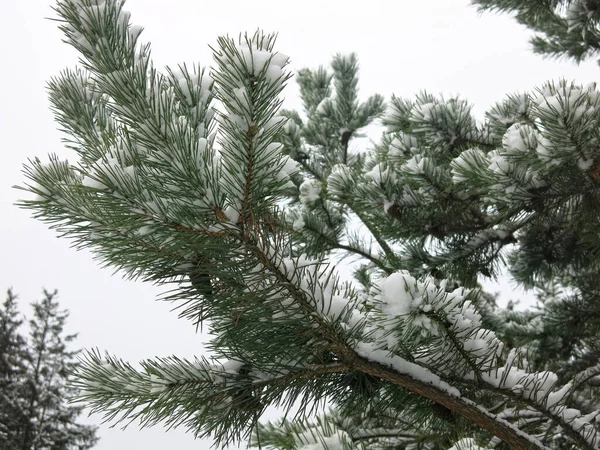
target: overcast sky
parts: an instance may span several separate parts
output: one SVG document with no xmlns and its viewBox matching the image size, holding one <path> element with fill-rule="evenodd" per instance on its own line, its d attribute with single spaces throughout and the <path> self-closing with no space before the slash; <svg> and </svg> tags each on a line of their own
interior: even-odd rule
<svg viewBox="0 0 600 450">
<path fill-rule="evenodd" d="M 597 79 L 598 67 L 594 60 L 578 67 L 568 62 L 547 61 L 530 52 L 527 31 L 507 17 L 486 14 L 480 18 L 467 0 L 380 1 L 266 0 L 243 1 L 155 0 L 128 0 L 126 7 L 132 14 L 132 22 L 146 27 L 141 39 L 152 42 L 153 57 L 157 67 L 197 61 L 204 65 L 212 64 L 208 44 L 214 44 L 218 35 L 261 29 L 280 33 L 276 49 L 292 57 L 292 69 L 328 64 L 333 53 L 357 52 L 361 65 L 360 89 L 363 96 L 381 92 L 387 99 L 393 94 L 410 97 L 424 89 L 433 93 L 460 94 L 475 104 L 475 111 L 481 118 L 485 109 L 508 93 L 530 90 L 549 79 L 567 78 L 586 84 Z M 63 68 L 77 63 L 76 51 L 62 43 L 56 24 L 44 18 L 54 16 L 50 0 L 0 0 L 2 13 L 0 17 L 0 193 L 0 289 L 12 286 L 25 304 L 38 297 L 42 287 L 60 289 L 60 304 L 71 311 L 69 331 L 79 332 L 79 347 L 99 347 L 132 362 L 157 356 L 189 357 L 202 353 L 202 340 L 189 323 L 177 319 L 168 304 L 155 302 L 158 288 L 122 280 L 120 275 L 99 267 L 89 252 L 71 250 L 69 241 L 56 238 L 55 233 L 13 206 L 20 193 L 10 187 L 22 183 L 21 164 L 35 156 L 45 159 L 48 153 L 75 158 L 61 147 L 60 136 L 49 110 L 44 83 Z M 210 441 L 200 443 L 182 430 L 166 432 L 161 428 L 139 431 L 134 423 L 125 431 L 101 426 L 99 450 L 156 449 L 196 450 L 209 447 Z M 285 92 L 287 107 L 298 107 L 297 90 L 293 82 Z M 505 285 L 503 296 L 519 298 Z M 90 417 L 91 423 L 99 423 L 100 417 Z"/>
</svg>

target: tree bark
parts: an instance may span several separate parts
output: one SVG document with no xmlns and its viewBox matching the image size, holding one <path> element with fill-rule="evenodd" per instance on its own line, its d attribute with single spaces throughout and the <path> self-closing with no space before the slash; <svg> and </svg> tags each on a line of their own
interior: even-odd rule
<svg viewBox="0 0 600 450">
<path fill-rule="evenodd" d="M 355 354 L 350 365 L 354 368 L 402 387 L 416 394 L 429 399 L 464 417 L 472 423 L 496 436 L 517 450 L 550 450 L 536 439 L 519 430 L 506 421 L 496 417 L 468 399 L 454 396 L 432 385 L 413 378 L 407 374 L 403 374 Z"/>
</svg>

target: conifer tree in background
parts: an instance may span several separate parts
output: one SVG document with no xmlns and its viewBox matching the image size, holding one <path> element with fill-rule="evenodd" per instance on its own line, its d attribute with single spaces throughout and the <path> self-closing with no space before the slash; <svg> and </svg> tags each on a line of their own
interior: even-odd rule
<svg viewBox="0 0 600 450">
<path fill-rule="evenodd" d="M 132 24 L 121 0 L 62 0 L 55 7 L 65 39 L 80 52 L 82 69 L 66 70 L 48 83 L 52 108 L 77 158 L 73 164 L 52 155 L 48 164 L 35 159 L 26 166 L 27 190 L 37 196 L 20 204 L 127 276 L 174 287 L 165 297 L 181 307 L 180 316 L 209 327 L 213 359 L 184 360 L 174 356 L 145 361 L 139 369 L 113 356 L 88 351 L 78 372 L 81 400 L 113 421 L 139 419 L 143 425 L 183 426 L 197 436 L 212 436 L 220 446 L 239 441 L 254 431 L 253 444 L 285 449 L 348 448 L 441 449 L 599 449 L 600 307 L 598 288 L 600 244 L 597 222 L 600 211 L 600 94 L 594 85 L 582 87 L 567 82 L 547 83 L 531 94 L 512 95 L 491 108 L 482 123 L 475 121 L 467 101 L 422 93 L 412 100 L 393 97 L 386 108 L 380 95 L 358 102 L 357 58 L 337 55 L 330 69 L 302 70 L 297 75 L 304 112 L 279 111 L 288 58 L 275 50 L 272 34 L 218 38 L 213 69 L 183 65 L 160 74 L 151 63 L 149 45 L 139 42 L 141 28 Z M 493 298 L 477 289 L 478 277 L 494 277 L 505 264 L 518 282 L 539 292 L 537 307 L 524 312 L 498 307 Z M 378 145 L 357 153 L 351 144 L 383 111 L 386 131 Z M 332 257 L 340 252 L 362 262 L 355 273 L 356 283 L 340 283 Z M 274 424 L 259 424 L 260 415 L 271 405 L 299 408 L 295 418 Z M 352 223 L 362 224 L 362 236 Z"/>
<path fill-rule="evenodd" d="M 33 317 L 30 321 L 30 339 L 26 340 L 21 333 L 22 321 L 16 305 L 16 296 L 9 290 L 0 315 L 0 377 L 0 441 L 0 447 L 4 450 L 82 450 L 92 448 L 97 441 L 95 427 L 76 423 L 83 407 L 68 404 L 78 390 L 68 385 L 76 353 L 67 350 L 66 346 L 74 339 L 74 335 L 64 335 L 64 325 L 68 315 L 66 311 L 59 311 L 55 293 L 44 291 L 43 299 L 33 303 Z"/>
<path fill-rule="evenodd" d="M 8 450 L 19 449 L 28 420 L 26 400 L 28 396 L 27 377 L 27 366 L 30 359 L 29 349 L 24 337 L 20 333 L 20 328 L 23 322 L 18 311 L 16 302 L 17 298 L 9 289 L 6 298 L 0 309 L 0 448 Z"/>
<path fill-rule="evenodd" d="M 24 448 L 41 449 L 85 449 L 92 448 L 98 440 L 95 436 L 96 429 L 92 426 L 79 424 L 75 421 L 84 408 L 69 403 L 79 391 L 69 383 L 78 351 L 70 351 L 67 347 L 77 335 L 66 335 L 64 329 L 68 312 L 60 309 L 55 297 L 57 292 L 44 291 L 43 299 L 33 303 L 33 318 L 29 321 L 30 331 L 29 343 L 31 355 L 30 387 L 31 391 L 28 401 L 29 425 L 26 429 Z"/>
</svg>

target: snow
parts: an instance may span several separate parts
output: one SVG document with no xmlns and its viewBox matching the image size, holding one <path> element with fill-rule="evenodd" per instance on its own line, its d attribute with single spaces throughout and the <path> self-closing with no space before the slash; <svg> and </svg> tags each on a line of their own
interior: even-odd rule
<svg viewBox="0 0 600 450">
<path fill-rule="evenodd" d="M 420 294 L 417 280 L 410 275 L 407 271 L 400 271 L 392 274 L 384 280 L 380 288 L 381 292 L 375 298 L 381 302 L 381 310 L 392 317 L 409 314 L 417 309 L 423 300 Z"/>
<path fill-rule="evenodd" d="M 300 199 L 303 204 L 309 205 L 315 202 L 320 199 L 320 195 L 323 187 L 322 183 L 318 180 L 314 179 L 305 179 L 303 183 L 299 186 L 300 194 Z"/>
<path fill-rule="evenodd" d="M 244 117 L 234 113 L 229 113 L 227 116 L 228 120 L 235 126 L 236 126 L 242 130 L 246 131 L 249 127 L 253 125 L 248 119 Z"/>
<path fill-rule="evenodd" d="M 450 448 L 447 450 L 491 450 L 486 447 L 482 447 L 478 445 L 474 439 L 470 438 L 463 438 L 458 441 Z"/>
<path fill-rule="evenodd" d="M 267 51 L 259 50 L 255 48 L 251 48 L 247 45 L 241 45 L 239 48 L 240 53 L 243 60 L 249 73 L 255 76 L 258 76 L 268 62 L 271 57 L 271 53 Z"/>
<path fill-rule="evenodd" d="M 547 138 L 541 135 L 538 139 L 538 145 L 536 149 L 537 156 L 540 160 L 553 165 L 558 164 L 561 162 L 554 158 L 554 154 L 553 145 L 551 141 Z"/>
<path fill-rule="evenodd" d="M 123 168 L 123 172 L 126 176 L 127 175 L 132 178 L 135 178 L 136 170 L 134 166 L 132 165 L 131 165 Z"/>
<path fill-rule="evenodd" d="M 121 9 L 117 18 L 117 20 L 118 24 L 124 28 L 126 28 L 130 20 L 131 14 L 129 11 Z"/>
<path fill-rule="evenodd" d="M 202 155 L 205 153 L 208 146 L 208 142 L 206 138 L 202 137 L 198 139 L 198 141 L 197 150 L 200 155 Z"/>
<path fill-rule="evenodd" d="M 350 168 L 344 164 L 336 164 L 333 168 L 327 179 L 327 185 L 328 193 L 333 196 L 344 197 L 348 194 L 354 181 Z"/>
<path fill-rule="evenodd" d="M 546 408 L 552 408 L 565 399 L 567 395 L 572 388 L 572 383 L 569 382 L 562 387 L 558 390 L 549 393 L 546 399 Z"/>
<path fill-rule="evenodd" d="M 73 40 L 83 48 L 89 52 L 92 53 L 94 52 L 94 48 L 92 44 L 89 41 L 82 33 L 78 32 L 74 32 L 73 35 Z"/>
<path fill-rule="evenodd" d="M 390 147 L 392 147 L 399 150 L 402 150 L 404 146 L 402 141 L 397 137 L 393 137 L 395 138 L 390 142 Z"/>
<path fill-rule="evenodd" d="M 421 339 L 410 330 L 420 330 L 420 336 L 427 342 L 428 337 L 437 336 L 445 340 L 445 334 L 452 333 L 462 345 L 462 349 L 449 345 L 445 357 L 464 361 L 463 349 L 469 353 L 469 358 L 483 369 L 487 368 L 491 370 L 496 367 L 496 358 L 502 354 L 503 345 L 492 331 L 482 328 L 482 318 L 468 298 L 470 291 L 460 288 L 446 293 L 446 280 L 441 281 L 437 287 L 432 276 L 419 280 L 406 271 L 398 271 L 383 279 L 377 279 L 373 281 L 372 293 L 374 310 L 372 316 L 378 318 L 369 324 L 371 328 L 370 335 L 382 348 L 393 349 L 394 345 L 389 339 L 393 333 L 397 339 L 405 339 L 404 329 L 409 333 L 412 339 Z M 427 356 L 420 362 L 427 363 Z M 398 330 L 390 334 L 390 329 Z M 428 352 L 424 347 L 423 354 Z"/>
<path fill-rule="evenodd" d="M 137 230 L 137 234 L 140 236 L 144 236 L 152 233 L 153 232 L 153 228 L 149 226 L 143 226 Z"/>
<path fill-rule="evenodd" d="M 488 154 L 490 158 L 488 159 L 490 160 L 489 169 L 493 172 L 500 175 L 506 175 L 510 173 L 513 168 L 512 164 L 507 160 L 505 155 L 503 155 L 496 151 L 493 151 Z"/>
<path fill-rule="evenodd" d="M 303 445 L 297 447 L 297 450 L 321 450 L 325 449 L 330 450 L 346 450 L 347 446 L 346 442 L 350 442 L 347 433 L 342 430 L 336 430 L 335 434 L 328 436 L 314 436 L 314 432 L 307 430 L 307 431 L 298 436 L 299 440 Z"/>
<path fill-rule="evenodd" d="M 222 368 L 222 370 L 226 373 L 233 374 L 237 374 L 244 364 L 242 361 L 241 361 L 233 359 L 226 361 L 221 364 Z"/>
<path fill-rule="evenodd" d="M 288 279 L 304 292 L 314 309 L 314 313 L 323 318 L 333 322 L 341 320 L 344 327 L 352 327 L 364 320 L 363 314 L 357 309 L 356 301 L 348 295 L 349 284 L 340 285 L 335 270 L 330 267 L 326 259 L 317 259 L 309 257 L 304 254 L 294 258 L 278 256 L 271 248 L 272 255 L 270 259 L 278 265 L 280 270 L 285 273 Z M 279 300 L 285 314 L 278 314 L 274 317 L 293 317 L 300 313 L 300 318 L 304 314 L 298 309 L 298 305 L 290 298 L 289 301 Z M 295 221 L 302 221 L 300 216 Z"/>
<path fill-rule="evenodd" d="M 578 168 L 584 171 L 588 170 L 593 164 L 594 160 L 590 158 L 590 159 L 584 158 L 586 157 L 582 157 L 577 160 L 577 164 Z"/>
<path fill-rule="evenodd" d="M 383 177 L 382 175 L 385 171 L 386 170 L 382 170 L 382 164 L 376 164 L 370 171 L 365 174 L 365 178 L 370 179 L 374 182 L 377 183 L 381 183 Z"/>
<path fill-rule="evenodd" d="M 277 179 L 281 181 L 287 180 L 284 186 L 292 189 L 295 188 L 295 184 L 289 178 L 296 173 L 299 172 L 300 168 L 297 162 L 292 159 L 287 155 L 283 155 L 281 158 L 280 163 L 282 163 L 280 171 L 277 174 Z"/>
<path fill-rule="evenodd" d="M 509 127 L 505 133 L 502 139 L 502 144 L 505 149 L 513 150 L 517 150 L 523 152 L 527 152 L 529 149 L 527 145 L 524 140 L 523 136 L 525 127 L 518 123 Z"/>
<path fill-rule="evenodd" d="M 545 85 L 538 93 L 535 99 L 535 103 L 539 112 L 542 117 L 549 117 L 553 116 L 557 118 L 559 123 L 564 124 L 564 119 L 574 122 L 580 121 L 593 114 L 598 108 L 598 100 L 600 95 L 596 89 L 596 86 L 593 82 L 585 87 L 578 86 L 565 80 L 560 80 L 557 85 L 551 84 Z"/>
<path fill-rule="evenodd" d="M 511 233 L 503 230 L 497 229 L 499 230 L 495 230 L 495 232 L 497 236 L 500 240 L 503 240 L 507 238 Z"/>
<path fill-rule="evenodd" d="M 250 107 L 250 103 L 251 103 L 247 92 L 245 88 L 236 88 L 232 90 L 233 95 L 236 100 L 238 105 L 243 109 L 241 110 L 248 110 Z"/>
<path fill-rule="evenodd" d="M 288 123 L 288 119 L 286 117 L 282 116 L 274 116 L 265 123 L 263 127 L 265 132 L 267 132 L 273 129 L 280 127 L 284 127 Z M 293 122 L 290 119 L 289 122 Z"/>
<path fill-rule="evenodd" d="M 223 212 L 230 222 L 236 224 L 238 221 L 240 213 L 236 209 L 231 206 L 227 206 Z"/>
<path fill-rule="evenodd" d="M 282 81 L 285 76 L 283 69 L 289 58 L 282 54 L 257 48 L 255 42 L 239 45 L 233 53 L 230 47 L 222 49 L 233 60 L 231 64 L 220 62 L 220 70 L 227 73 L 214 76 L 227 86 L 218 91 L 225 111 L 220 122 L 222 135 L 220 152 L 223 158 L 221 169 L 229 174 L 228 181 L 221 184 L 222 191 L 234 202 L 241 200 L 246 182 L 244 172 L 239 172 L 239 161 L 246 159 L 248 150 L 244 142 L 240 142 L 238 134 L 232 128 L 240 129 L 253 141 L 257 160 L 255 165 L 257 169 L 254 184 L 259 183 L 264 191 L 270 184 L 269 179 L 281 181 L 278 185 L 278 190 L 294 187 L 293 183 L 289 180 L 289 176 L 298 171 L 298 167 L 282 154 L 282 144 L 274 142 L 276 132 L 286 124 L 288 118 L 275 116 L 276 110 L 269 108 L 257 108 L 256 102 L 275 105 L 278 88 L 272 87 L 256 91 L 261 98 L 257 99 L 252 90 L 255 83 L 259 83 L 265 80 L 271 85 Z M 307 201 L 312 201 L 313 194 L 309 191 Z"/>
<path fill-rule="evenodd" d="M 299 164 L 294 160 L 285 154 L 282 158 L 284 162 L 281 172 L 288 176 L 290 176 L 296 173 L 300 170 Z"/>
<path fill-rule="evenodd" d="M 138 25 L 131 25 L 129 28 L 129 32 L 130 38 L 133 42 L 134 41 L 139 37 L 143 30 L 143 27 L 142 27 Z"/>
<path fill-rule="evenodd" d="M 167 387 L 167 383 L 156 375 L 152 374 L 149 379 L 150 383 L 150 393 L 153 394 L 159 394 L 163 392 Z"/>
<path fill-rule="evenodd" d="M 292 226 L 293 230 L 296 231 L 300 231 L 304 228 L 305 224 L 305 222 L 302 216 L 299 216 L 293 221 Z"/>
<path fill-rule="evenodd" d="M 151 201 L 144 202 L 144 205 L 147 210 L 157 215 L 161 215 L 162 214 L 162 210 L 156 201 L 151 200 Z"/>
<path fill-rule="evenodd" d="M 394 206 L 395 203 L 396 202 L 385 199 L 383 203 L 384 212 L 387 214 L 389 210 L 392 206 Z"/>
<path fill-rule="evenodd" d="M 91 188 L 101 190 L 106 190 L 109 188 L 97 179 L 92 177 L 92 176 L 87 175 L 85 176 L 84 176 L 81 182 L 82 185 Z"/>
<path fill-rule="evenodd" d="M 425 174 L 425 165 L 428 159 L 419 155 L 414 155 L 411 159 L 407 160 L 403 167 L 406 171 L 413 174 L 420 175 Z"/>
<path fill-rule="evenodd" d="M 82 8 L 78 11 L 85 13 L 85 15 L 89 18 L 93 19 L 95 18 L 96 20 L 101 18 L 104 16 L 106 9 L 106 4 L 103 2 L 98 4 L 89 6 L 89 7 Z"/>
<path fill-rule="evenodd" d="M 537 102 L 540 107 L 544 112 L 548 112 L 561 113 L 563 109 L 563 105 L 561 97 L 558 95 L 550 95 L 548 96 L 540 97 Z"/>
<path fill-rule="evenodd" d="M 265 148 L 265 157 L 268 157 L 270 160 L 272 157 L 268 155 L 276 154 L 279 155 L 284 146 L 280 143 L 276 142 L 270 142 Z"/>
<path fill-rule="evenodd" d="M 346 311 L 348 306 L 348 299 L 341 295 L 332 295 L 330 302 L 329 300 L 328 304 L 324 308 L 325 315 L 334 320 L 336 320 L 342 316 L 342 313 Z"/>
<path fill-rule="evenodd" d="M 387 351 L 379 349 L 374 343 L 360 342 L 355 346 L 355 351 L 361 356 L 369 360 L 391 368 L 401 374 L 406 375 L 415 380 L 427 384 L 431 385 L 440 390 L 454 397 L 461 397 L 460 391 L 454 387 L 445 382 L 438 376 L 426 369 L 416 364 L 410 362 L 396 355 L 392 355 Z"/>
<path fill-rule="evenodd" d="M 467 339 L 463 344 L 464 349 L 469 352 L 480 352 L 481 350 L 485 350 L 487 346 L 487 341 L 482 339 Z"/>
<path fill-rule="evenodd" d="M 289 57 L 281 53 L 275 53 L 250 47 L 245 44 L 238 47 L 241 58 L 248 72 L 254 76 L 259 76 L 264 71 L 266 78 L 272 83 L 283 75 L 282 68 L 288 63 Z"/>
<path fill-rule="evenodd" d="M 379 163 L 372 168 L 369 172 L 365 174 L 365 178 L 370 180 L 377 184 L 384 183 L 393 184 L 397 181 L 396 175 L 392 169 L 383 163 Z"/>
<path fill-rule="evenodd" d="M 208 71 L 202 70 L 199 66 L 194 67 L 194 71 L 190 72 L 185 66 L 180 66 L 179 68 L 172 71 L 174 77 L 181 92 L 186 99 L 186 103 L 189 108 L 193 108 L 198 105 L 205 106 L 214 84 L 214 80 Z"/>
<path fill-rule="evenodd" d="M 484 230 L 478 233 L 469 239 L 465 245 L 466 249 L 464 250 L 473 250 L 478 248 L 482 246 L 482 245 L 499 236 L 497 230 Z"/>
<path fill-rule="evenodd" d="M 37 191 L 40 193 L 35 195 L 35 200 L 42 201 L 49 197 L 53 195 L 52 192 L 45 187 L 36 180 L 41 180 L 45 178 L 44 170 L 52 166 L 52 163 L 39 163 L 33 166 L 32 176 L 32 184 L 31 182 L 32 191 Z"/>
<path fill-rule="evenodd" d="M 473 172 L 484 169 L 486 165 L 489 165 L 489 161 L 483 151 L 478 148 L 472 148 L 462 152 L 459 156 L 453 159 L 451 163 L 451 169 L 453 176 L 453 183 L 458 184 L 470 180 L 470 176 L 469 172 L 473 171 Z"/>
<path fill-rule="evenodd" d="M 283 77 L 284 73 L 281 67 L 276 65 L 270 65 L 265 72 L 264 76 L 268 80 L 270 84 L 273 84 L 279 80 Z"/>
<path fill-rule="evenodd" d="M 331 101 L 329 98 L 325 98 L 321 100 L 321 101 L 317 106 L 315 110 L 316 115 L 321 115 L 325 114 L 329 103 Z"/>
<path fill-rule="evenodd" d="M 283 67 L 287 65 L 289 62 L 289 56 L 284 54 L 280 52 L 277 52 L 272 54 L 272 58 L 271 63 L 277 66 Z"/>
<path fill-rule="evenodd" d="M 596 445 L 600 440 L 598 435 L 589 422 L 590 417 L 583 416 L 579 410 L 564 406 L 564 402 L 571 393 L 572 385 L 568 383 L 557 389 L 558 379 L 556 374 L 546 371 L 529 373 L 512 365 L 517 353 L 512 349 L 504 367 L 482 374 L 483 381 L 497 388 L 509 390 L 524 398 L 532 401 L 547 411 L 570 425 L 575 431 L 579 431 L 586 440 L 592 445 Z"/>
<path fill-rule="evenodd" d="M 437 109 L 437 105 L 434 103 L 426 103 L 421 105 L 415 105 L 412 111 L 412 117 L 421 120 L 431 120 L 435 113 Z"/>
</svg>

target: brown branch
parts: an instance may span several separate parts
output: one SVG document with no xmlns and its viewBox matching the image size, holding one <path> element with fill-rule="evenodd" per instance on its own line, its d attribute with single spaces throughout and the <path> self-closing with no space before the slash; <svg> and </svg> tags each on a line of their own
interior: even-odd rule
<svg viewBox="0 0 600 450">
<path fill-rule="evenodd" d="M 502 419 L 478 406 L 468 399 L 452 395 L 430 384 L 371 361 L 355 353 L 351 357 L 351 361 L 347 361 L 348 366 L 384 380 L 408 390 L 413 393 L 429 399 L 464 417 L 470 422 L 496 436 L 517 450 L 549 450 L 544 445 L 529 438 L 526 434 Z"/>
</svg>

